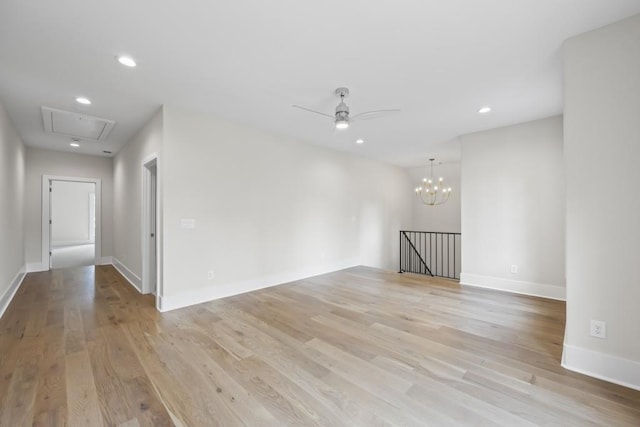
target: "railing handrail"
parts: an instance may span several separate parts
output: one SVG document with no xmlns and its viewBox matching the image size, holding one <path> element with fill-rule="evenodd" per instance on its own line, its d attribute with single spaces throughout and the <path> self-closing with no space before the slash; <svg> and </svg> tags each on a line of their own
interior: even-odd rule
<svg viewBox="0 0 640 427">
<path fill-rule="evenodd" d="M 457 235 L 461 235 L 461 233 L 459 232 L 446 232 L 436 231 L 432 231 L 404 230 L 400 230 L 400 232 L 404 232 L 421 233 L 427 233 L 436 234 L 434 233 L 440 234 Z"/>
</svg>

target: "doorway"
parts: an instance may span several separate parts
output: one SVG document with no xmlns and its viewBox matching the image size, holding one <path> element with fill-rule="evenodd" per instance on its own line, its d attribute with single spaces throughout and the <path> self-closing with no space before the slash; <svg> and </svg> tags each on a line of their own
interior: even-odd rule
<svg viewBox="0 0 640 427">
<path fill-rule="evenodd" d="M 96 179 L 51 176 L 43 175 L 42 214 L 42 270 L 92 265 L 100 264 L 101 256 L 100 245 L 101 241 L 100 218 L 101 181 Z"/>
<path fill-rule="evenodd" d="M 142 246 L 143 257 L 142 292 L 145 294 L 150 293 L 158 297 L 159 293 L 158 278 L 158 243 L 159 239 L 158 230 L 158 203 L 157 158 L 155 155 L 146 159 L 143 163 L 143 210 L 142 227 L 143 231 Z"/>
</svg>

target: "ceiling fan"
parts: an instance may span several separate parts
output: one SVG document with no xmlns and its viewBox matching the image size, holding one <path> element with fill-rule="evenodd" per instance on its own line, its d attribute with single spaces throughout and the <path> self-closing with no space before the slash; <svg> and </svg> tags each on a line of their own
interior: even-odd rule
<svg viewBox="0 0 640 427">
<path fill-rule="evenodd" d="M 340 87 L 335 90 L 335 95 L 341 99 L 335 110 L 335 114 L 333 115 L 327 114 L 294 104 L 293 107 L 317 114 L 330 118 L 334 121 L 336 129 L 347 129 L 352 121 L 362 120 L 374 118 L 386 113 L 399 112 L 399 109 L 392 109 L 376 110 L 360 113 L 350 117 L 350 108 L 345 104 L 344 99 L 349 96 L 349 89 L 345 87 Z"/>
</svg>

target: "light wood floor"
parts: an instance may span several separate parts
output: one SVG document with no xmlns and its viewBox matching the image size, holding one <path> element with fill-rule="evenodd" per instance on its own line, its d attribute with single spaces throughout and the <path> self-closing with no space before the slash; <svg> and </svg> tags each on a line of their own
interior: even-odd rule
<svg viewBox="0 0 640 427">
<path fill-rule="evenodd" d="M 560 365 L 565 306 L 562 302 L 466 288 L 455 282 L 356 268 L 163 314 L 155 312 L 153 298 L 137 294 L 110 265 L 29 274 L 0 322 L 0 426 L 45 425 L 94 425 L 283 426 L 481 425 L 640 426 L 640 393 L 564 370 Z"/>
</svg>

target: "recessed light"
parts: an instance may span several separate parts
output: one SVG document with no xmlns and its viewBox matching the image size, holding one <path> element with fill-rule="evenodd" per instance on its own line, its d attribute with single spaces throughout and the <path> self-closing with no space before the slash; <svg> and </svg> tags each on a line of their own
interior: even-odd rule
<svg viewBox="0 0 640 427">
<path fill-rule="evenodd" d="M 118 56 L 117 59 L 119 63 L 125 66 L 130 67 L 136 67 L 137 64 L 136 63 L 131 57 L 125 56 Z"/>
<path fill-rule="evenodd" d="M 69 144 L 71 145 L 70 146 L 74 147 L 78 147 L 81 146 L 77 143 L 73 142 Z"/>
<path fill-rule="evenodd" d="M 357 139 L 356 142 L 358 144 L 363 144 L 364 142 L 364 140 L 362 139 Z"/>
<path fill-rule="evenodd" d="M 484 114 L 491 112 L 491 107 L 487 106 L 480 108 L 477 113 Z"/>
<path fill-rule="evenodd" d="M 91 102 L 88 98 L 84 97 L 78 97 L 74 100 L 79 103 L 85 105 L 90 105 L 91 103 Z"/>
</svg>

